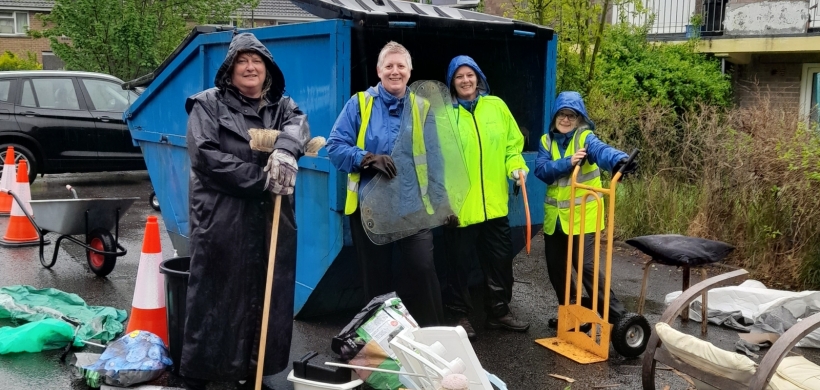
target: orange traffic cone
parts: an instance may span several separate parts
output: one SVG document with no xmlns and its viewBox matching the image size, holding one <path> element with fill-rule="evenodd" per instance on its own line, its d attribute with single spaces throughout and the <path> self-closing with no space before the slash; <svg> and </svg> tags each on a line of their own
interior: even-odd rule
<svg viewBox="0 0 820 390">
<path fill-rule="evenodd" d="M 5 236 L 0 241 L 0 246 L 17 246 L 38 245 L 40 241 L 38 233 L 36 229 L 25 215 L 19 203 L 13 202 Z M 17 179 L 11 189 L 17 196 L 23 204 L 27 211 L 33 216 L 33 212 L 29 203 L 31 199 L 27 170 L 26 160 L 21 160 L 17 172 Z"/>
<path fill-rule="evenodd" d="M 8 146 L 3 169 L 3 174 L 0 178 L 0 188 L 7 189 L 11 189 L 16 179 L 14 157 L 14 146 Z M 0 216 L 7 216 L 11 213 L 12 204 L 14 201 L 12 196 L 6 193 L 0 192 Z"/>
<path fill-rule="evenodd" d="M 159 229 L 156 216 L 149 216 L 147 221 L 133 299 L 131 314 L 126 333 L 138 330 L 148 331 L 157 335 L 168 345 L 168 332 L 165 301 L 164 278 L 159 269 L 162 258 Z"/>
</svg>

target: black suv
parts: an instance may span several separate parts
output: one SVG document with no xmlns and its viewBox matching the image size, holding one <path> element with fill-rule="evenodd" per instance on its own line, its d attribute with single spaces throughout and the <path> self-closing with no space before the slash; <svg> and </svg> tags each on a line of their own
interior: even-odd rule
<svg viewBox="0 0 820 390">
<path fill-rule="evenodd" d="M 138 96 L 137 92 L 121 89 L 122 81 L 112 76 L 98 73 L 67 71 L 0 71 L 0 168 L 5 157 L 8 145 L 14 146 L 16 161 L 26 159 L 29 167 L 29 179 L 32 183 L 37 174 L 73 172 L 90 172 L 146 169 L 140 148 L 133 144 L 129 131 L 122 118 L 123 113 Z"/>
</svg>

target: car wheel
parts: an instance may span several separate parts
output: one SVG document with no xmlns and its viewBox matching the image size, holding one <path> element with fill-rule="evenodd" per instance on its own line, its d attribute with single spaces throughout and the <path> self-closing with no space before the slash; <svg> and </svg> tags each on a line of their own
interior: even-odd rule
<svg viewBox="0 0 820 390">
<path fill-rule="evenodd" d="M 161 211 L 160 209 L 160 205 L 155 192 L 151 192 L 149 199 L 150 206 L 155 210 L 157 211 Z"/>
<path fill-rule="evenodd" d="M 0 164 L 4 163 L 6 156 L 9 145 L 10 146 L 14 147 L 14 157 L 15 165 L 19 163 L 20 160 L 26 160 L 28 169 L 29 184 L 33 183 L 37 174 L 37 162 L 32 152 L 24 146 L 13 143 L 5 143 L 0 145 Z M 3 167 L 4 166 L 0 165 L 0 178 L 3 173 L 2 171 Z"/>
</svg>

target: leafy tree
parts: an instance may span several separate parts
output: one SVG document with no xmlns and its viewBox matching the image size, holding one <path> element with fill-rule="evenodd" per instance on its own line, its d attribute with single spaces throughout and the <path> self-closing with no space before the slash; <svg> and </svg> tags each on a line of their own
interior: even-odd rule
<svg viewBox="0 0 820 390">
<path fill-rule="evenodd" d="M 33 37 L 48 37 L 55 54 L 65 62 L 67 69 L 101 72 L 113 75 L 125 80 L 131 79 L 151 71 L 167 57 L 190 31 L 189 23 L 216 23 L 229 21 L 231 13 L 244 6 L 255 7 L 259 0 L 56 0 L 51 13 L 37 16 L 44 21 L 46 28 L 40 31 L 29 31 Z"/>
<path fill-rule="evenodd" d="M 649 44 L 647 34 L 654 17 L 638 0 L 510 0 L 505 11 L 506 16 L 552 27 L 558 36 L 557 90 L 577 90 L 588 97 L 595 92 L 609 97 L 636 102 L 649 102 L 679 109 L 689 109 L 700 103 L 728 106 L 731 102 L 731 82 L 721 73 L 718 61 L 696 52 L 696 40 L 683 44 Z M 606 18 L 618 9 L 619 22 L 612 24 Z M 632 25 L 643 20 L 643 25 Z"/>
<path fill-rule="evenodd" d="M 42 65 L 37 62 L 36 55 L 30 52 L 26 52 L 26 57 L 20 57 L 9 51 L 5 51 L 0 57 L 0 71 L 25 70 L 38 70 L 42 69 Z"/>
<path fill-rule="evenodd" d="M 596 67 L 606 31 L 611 27 L 607 17 L 614 7 L 622 9 L 632 9 L 639 13 L 645 13 L 641 0 L 602 0 L 598 1 L 584 0 L 511 0 L 505 12 L 506 16 L 538 24 L 551 26 L 558 36 L 558 90 L 576 90 L 589 93 L 592 87 L 596 72 Z"/>
</svg>

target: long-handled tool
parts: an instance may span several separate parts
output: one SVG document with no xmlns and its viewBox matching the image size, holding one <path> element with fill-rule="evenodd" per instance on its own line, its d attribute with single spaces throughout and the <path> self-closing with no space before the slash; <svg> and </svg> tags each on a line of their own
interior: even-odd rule
<svg viewBox="0 0 820 390">
<path fill-rule="evenodd" d="M 527 191 L 525 181 L 525 175 L 521 174 L 519 179 L 522 193 L 523 193 L 523 198 L 524 206 L 526 221 L 526 251 L 529 256 L 531 249 L 531 220 L 529 207 L 528 202 Z"/>
<path fill-rule="evenodd" d="M 281 208 L 281 195 L 276 194 L 274 202 L 274 206 L 268 262 L 266 284 L 261 330 L 257 362 L 257 368 L 255 384 L 255 390 L 261 390 L 266 348 L 270 309 L 271 298 L 274 278 L 274 270 L 276 255 L 279 223 Z M 280 132 L 278 130 L 262 129 L 251 129 L 249 132 L 251 138 L 250 145 L 253 150 L 269 152 L 273 151 L 275 142 L 277 137 Z M 315 137 L 309 141 L 306 147 L 306 155 L 316 155 L 319 149 L 324 146 L 325 142 L 324 137 Z"/>
</svg>

